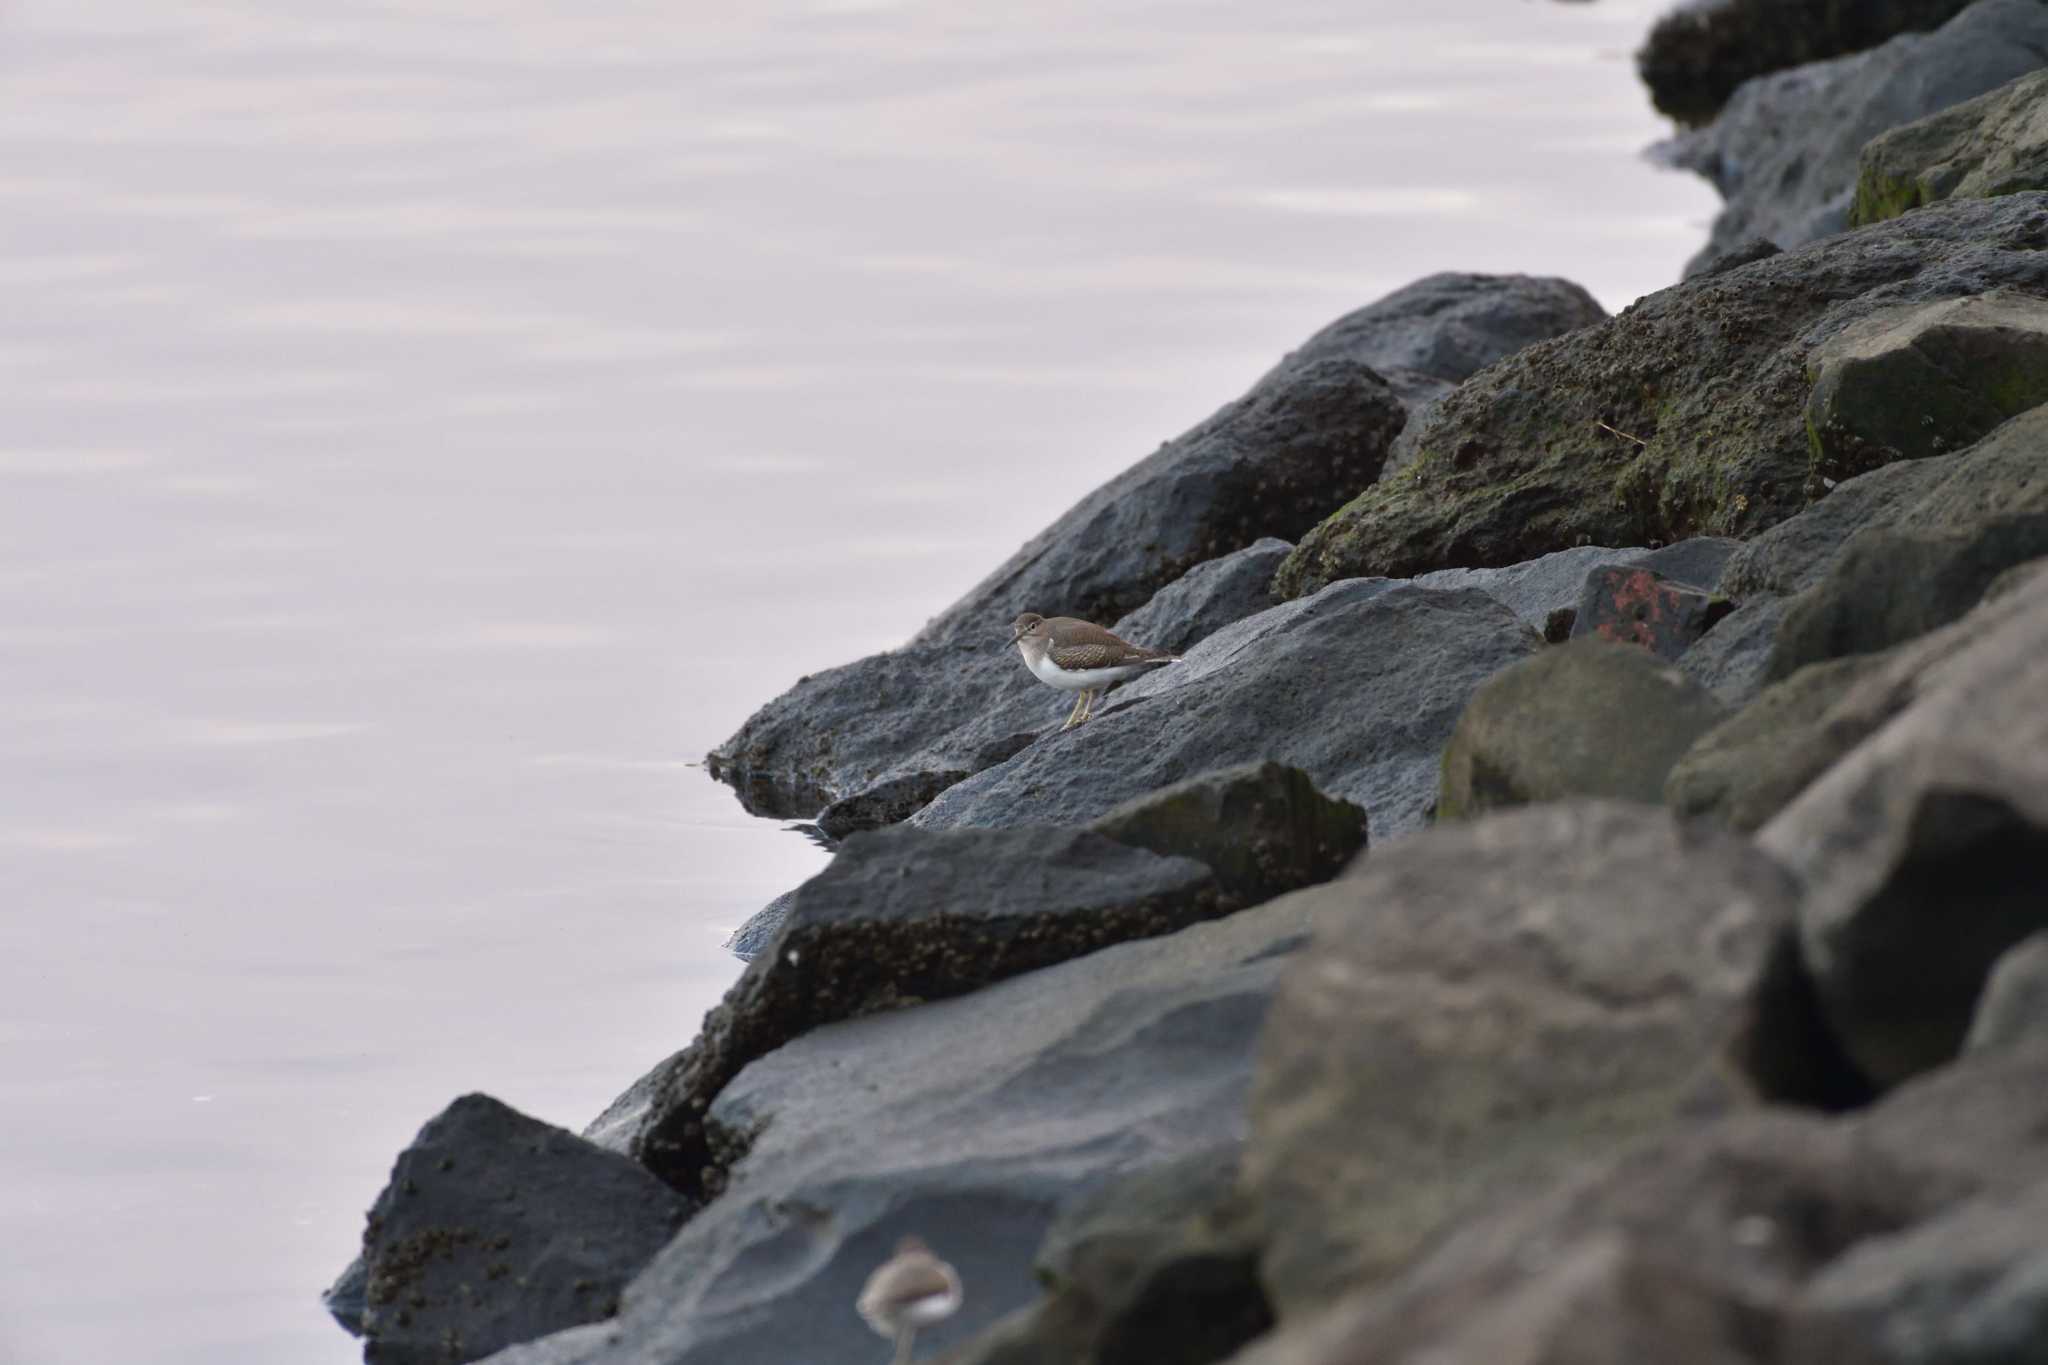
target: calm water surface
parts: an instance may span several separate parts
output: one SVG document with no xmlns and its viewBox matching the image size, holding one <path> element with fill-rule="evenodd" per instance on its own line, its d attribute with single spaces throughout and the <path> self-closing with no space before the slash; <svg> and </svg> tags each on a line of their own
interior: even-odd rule
<svg viewBox="0 0 2048 1365">
<path fill-rule="evenodd" d="M 746 913 L 814 870 L 820 855 L 774 825 L 750 821 L 690 763 L 800 673 L 898 642 L 1071 500 L 1237 393 L 1285 349 L 1337 314 L 1435 268 L 1562 272 L 1616 307 L 1673 279 L 1712 209 L 1706 190 L 1635 159 L 1658 131 L 1626 62 L 1654 3 L 1345 2 L 709 5 L 682 0 L 18 0 L 0 5 L 0 1093 L 0 1360 L 341 1364 L 356 1352 L 317 1307 L 397 1149 L 450 1097 L 477 1088 L 572 1128 L 689 1034 L 737 969 L 717 944 Z"/>
</svg>

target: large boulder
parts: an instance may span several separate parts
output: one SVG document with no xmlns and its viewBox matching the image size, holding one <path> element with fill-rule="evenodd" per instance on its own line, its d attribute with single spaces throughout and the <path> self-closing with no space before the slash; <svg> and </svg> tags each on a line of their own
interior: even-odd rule
<svg viewBox="0 0 2048 1365">
<path fill-rule="evenodd" d="M 1911 701 L 1813 783 L 1759 832 L 1759 843 L 1799 875 L 1807 887 L 1800 914 L 1801 947 L 1826 1017 L 1859 1068 L 1880 1086 L 1894 1084 L 1956 1056 L 1986 976 L 2001 952 L 2048 924 L 2042 869 L 2048 865 L 2048 601 L 2048 574 L 2035 574 L 1953 629 L 1973 637 L 1918 672 Z M 1923 653 L 1944 643 L 1928 636 Z"/>
<path fill-rule="evenodd" d="M 625 1284 L 648 1264 L 682 1225 L 685 1202 L 634 1162 L 480 1094 L 459 1099 L 425 1125 L 394 1165 L 390 1182 L 370 1211 L 363 1247 L 365 1293 L 359 1329 L 371 1365 L 458 1365 L 528 1339 L 612 1316 Z"/>
<path fill-rule="evenodd" d="M 1800 0 L 1686 0 L 1654 24 L 1635 61 L 1656 109 L 1681 124 L 1696 125 L 1712 120 L 1739 85 L 1761 75 L 1870 48 L 1901 32 L 1934 29 L 1958 13 L 1968 0 Z"/>
<path fill-rule="evenodd" d="M 1516 1192 L 1448 1233 L 1393 1280 L 1360 1283 L 1330 1314 L 1284 1326 L 1231 1361 L 1235 1365 L 1606 1365 L 1644 1360 L 1666 1365 L 2035 1365 L 2043 1359 L 2042 1184 L 2048 1171 L 2048 1049 L 1987 1054 L 1901 1090 L 1876 1107 L 1837 1120 L 1777 1109 L 1681 1127 L 1609 1161 L 1595 1161 L 1535 1193 Z"/>
<path fill-rule="evenodd" d="M 1793 882 L 1742 840 L 1682 829 L 1659 809 L 1613 804 L 1563 802 L 1431 831 L 1362 860 L 1342 879 L 1272 903 L 1306 909 L 1318 933 L 1282 985 L 1261 1044 L 1244 1181 L 1266 1239 L 1261 1275 L 1285 1322 L 1331 1302 L 1355 1285 L 1392 1272 L 1456 1218 L 1642 1134 L 1722 1092 L 1713 1057 L 1795 901 Z"/>
<path fill-rule="evenodd" d="M 1815 383 L 1805 414 L 1819 474 L 1836 482 L 1895 461 L 1953 452 L 1981 439 L 2005 421 L 2048 400 L 2048 302 L 2028 295 L 2002 292 L 1883 309 L 1857 321 L 1815 349 L 1808 364 Z"/>
<path fill-rule="evenodd" d="M 1087 831 L 1022 828 L 936 833 L 899 827 L 849 838 L 825 870 L 798 889 L 781 929 L 707 1017 L 699 1037 L 626 1092 L 586 1132 L 592 1139 L 627 1153 L 696 1200 L 713 1195 L 745 1137 L 707 1122 L 706 1111 L 734 1075 L 753 1060 L 828 1022 L 958 994 L 1128 939 L 1158 935 L 1221 912 L 1227 904 L 1209 868 L 1188 858 L 1164 857 Z"/>
<path fill-rule="evenodd" d="M 1374 486 L 1302 539 L 1275 579 L 1282 596 L 1301 596 L 1339 578 L 1513 564 L 1577 544 L 1640 545 L 1706 534 L 1748 536 L 1783 521 L 1829 491 L 1812 465 L 1805 419 L 1808 359 L 1815 348 L 1880 307 L 1976 294 L 2005 286 L 2048 297 L 2048 194 L 2021 194 L 1991 200 L 1953 202 L 1649 295 L 1612 320 L 1529 348 L 1473 377 L 1445 400 L 1420 437 L 1422 453 L 1408 470 Z M 1725 578 L 1720 590 L 1741 601 L 1743 594 Z"/>
<path fill-rule="evenodd" d="M 1870 224 L 1948 198 L 1987 198 L 2019 191 L 2048 189 L 2048 72 L 2036 71 L 1974 99 L 1884 133 L 1863 148 L 1850 218 L 1852 225 Z"/>
<path fill-rule="evenodd" d="M 1376 478 L 1412 415 L 1477 369 L 1538 339 L 1596 322 L 1605 314 L 1580 287 L 1551 277 L 1432 275 L 1332 323 L 1281 362 L 1244 397 L 1090 494 L 930 623 L 903 648 L 809 677 L 761 710 L 711 755 L 711 767 L 755 813 L 806 819 L 832 803 L 852 801 L 835 819 L 844 830 L 898 820 L 946 786 L 1009 756 L 1059 719 L 1042 689 L 1000 645 L 1009 621 L 1024 610 L 1096 620 L 1142 643 L 1179 650 L 1233 617 L 1261 608 L 1252 559 L 1233 566 L 1227 593 L 1206 582 L 1145 612 L 1147 602 L 1190 570 L 1249 546 L 1271 556 L 1270 537 L 1291 541 Z"/>
<path fill-rule="evenodd" d="M 1123 803 L 1094 822 L 1090 828 L 1115 840 L 1167 856 L 1191 858 L 1210 867 L 1225 895 L 1242 904 L 1257 904 L 1282 893 L 1328 880 L 1365 849 L 1368 839 L 1368 813 L 1350 802 L 1324 796 L 1303 771 L 1267 760 L 1206 773 Z"/>
<path fill-rule="evenodd" d="M 863 1280 L 905 1233 L 916 1233 L 958 1268 L 966 1301 L 956 1318 L 918 1334 L 920 1357 L 935 1356 L 1039 1298 L 1033 1263 L 1055 1217 L 1113 1180 L 1241 1143 L 1255 1042 L 1278 977 L 1309 931 L 1303 908 L 1285 899 L 1161 938 L 1124 944 L 953 1000 L 846 1021 L 811 1033 L 754 1062 L 725 1088 L 706 1116 L 713 1126 L 752 1137 L 722 1196 L 700 1212 L 626 1291 L 618 1320 L 603 1337 L 580 1336 L 569 1350 L 537 1356 L 553 1365 L 684 1365 L 882 1360 L 888 1349 L 852 1312 Z"/>
<path fill-rule="evenodd" d="M 1722 720 L 1726 709 L 1703 687 L 1641 646 L 1584 638 L 1542 652 L 1499 673 L 1477 689 L 1443 752 L 1438 819 L 1468 819 L 1495 809 L 1578 796 L 1657 802 L 1673 765 L 1699 737 Z"/>
<path fill-rule="evenodd" d="M 1435 591 L 1393 582 L 1352 581 L 1239 622 L 1189 650 L 1183 664 L 1127 685 L 1118 701 L 1081 726 L 949 789 L 911 821 L 922 828 L 1088 823 L 1124 801 L 1223 765 L 1270 760 L 1300 768 L 1322 791 L 1367 809 L 1375 840 L 1421 827 L 1434 800 L 1438 756 L 1468 695 L 1484 678 L 1541 647 L 1537 637 L 1504 606 L 1477 590 Z"/>
<path fill-rule="evenodd" d="M 1663 149 L 1672 161 L 1711 180 L 1727 202 L 1689 273 L 1698 273 L 1714 258 L 1740 243 L 1760 237 L 1788 250 L 1845 229 L 1863 146 L 1884 132 L 1990 91 L 2043 65 L 2048 47 L 2048 11 L 2036 0 L 1977 0 L 1932 34 L 1903 34 L 1869 51 L 1785 70 L 1750 81 L 1737 90 L 1711 126 L 1682 135 Z"/>
</svg>

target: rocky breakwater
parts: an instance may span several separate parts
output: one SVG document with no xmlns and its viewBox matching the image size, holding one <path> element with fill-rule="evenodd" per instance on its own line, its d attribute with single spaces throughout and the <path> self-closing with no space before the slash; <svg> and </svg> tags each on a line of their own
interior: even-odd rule
<svg viewBox="0 0 2048 1365">
<path fill-rule="evenodd" d="M 1240 399 L 1083 498 L 899 649 L 813 675 L 762 709 L 710 756 L 713 769 L 758 813 L 807 819 L 828 808 L 825 827 L 841 833 L 902 820 L 954 783 L 1006 759 L 1056 729 L 1062 711 L 1001 645 L 1006 624 L 1023 610 L 1089 619 L 1146 644 L 1180 651 L 1233 621 L 1273 605 L 1267 584 L 1291 541 L 1379 477 L 1412 415 L 1487 364 L 1531 342 L 1599 321 L 1605 312 L 1576 284 L 1549 278 L 1445 274 L 1429 277 L 1332 323 L 1283 360 Z"/>
<path fill-rule="evenodd" d="M 896 654 L 799 686 L 727 746 L 750 800 L 844 802 L 841 829 L 869 823 L 759 931 L 760 951 L 698 1038 L 633 1086 L 579 1139 L 471 1097 L 428 1125 L 376 1208 L 361 1267 L 332 1293 L 374 1360 L 491 1358 L 499 1365 L 764 1365 L 882 1358 L 852 1302 L 899 1236 L 915 1232 L 959 1268 L 967 1301 L 919 1347 L 946 1365 L 1355 1365 L 1359 1362 L 1742 1365 L 2039 1361 L 2048 1333 L 2048 988 L 2048 390 L 2033 359 L 2048 282 L 2048 195 L 1951 200 L 1693 281 L 1462 376 L 1447 394 L 1412 379 L 1432 322 L 1420 286 L 1375 329 L 1347 318 L 1182 445 L 1099 491 L 945 616 L 920 648 L 968 649 L 992 678 L 971 764 L 931 748 L 928 684 Z M 1072 733 L 1000 719 L 1036 683 L 980 633 L 1024 607 L 1133 619 L 1187 662 L 1124 688 Z M 1293 510 L 1344 505 L 1316 528 L 1216 521 L 1171 470 L 1245 455 L 1271 437 Z M 1138 518 L 1146 488 L 1184 533 L 1129 574 L 1079 552 L 1093 517 Z M 1358 494 L 1358 441 L 1388 443 L 1415 410 L 1415 464 Z M 1434 289 L 1469 321 L 1490 285 Z"/>
</svg>

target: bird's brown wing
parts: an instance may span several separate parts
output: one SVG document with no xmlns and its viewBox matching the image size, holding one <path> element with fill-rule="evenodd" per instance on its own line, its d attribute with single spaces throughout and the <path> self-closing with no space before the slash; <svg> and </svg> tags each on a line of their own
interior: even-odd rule
<svg viewBox="0 0 2048 1365">
<path fill-rule="evenodd" d="M 1058 667 L 1068 670 L 1082 670 L 1167 660 L 1171 656 L 1164 652 L 1133 645 L 1099 626 L 1073 618 L 1057 618 L 1048 623 L 1050 639 L 1048 656 Z"/>
</svg>

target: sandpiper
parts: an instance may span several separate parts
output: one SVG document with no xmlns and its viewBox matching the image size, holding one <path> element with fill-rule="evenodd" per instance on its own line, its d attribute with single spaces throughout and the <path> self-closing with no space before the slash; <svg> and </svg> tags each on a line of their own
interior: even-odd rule
<svg viewBox="0 0 2048 1365">
<path fill-rule="evenodd" d="M 931 1252 L 919 1238 L 908 1235 L 900 1240 L 895 1255 L 871 1273 L 857 1301 L 857 1311 L 877 1333 L 896 1342 L 894 1365 L 906 1365 L 910 1361 L 912 1341 L 918 1328 L 943 1320 L 957 1310 L 962 1301 L 962 1285 L 954 1269 Z"/>
<path fill-rule="evenodd" d="M 1157 667 L 1182 661 L 1170 652 L 1135 645 L 1092 623 L 1069 617 L 1046 618 L 1028 611 L 1015 618 L 1012 642 L 1018 646 L 1028 669 L 1043 683 L 1058 689 L 1081 693 L 1061 730 L 1071 729 L 1088 720 L 1094 697 L 1109 686 Z"/>
</svg>

